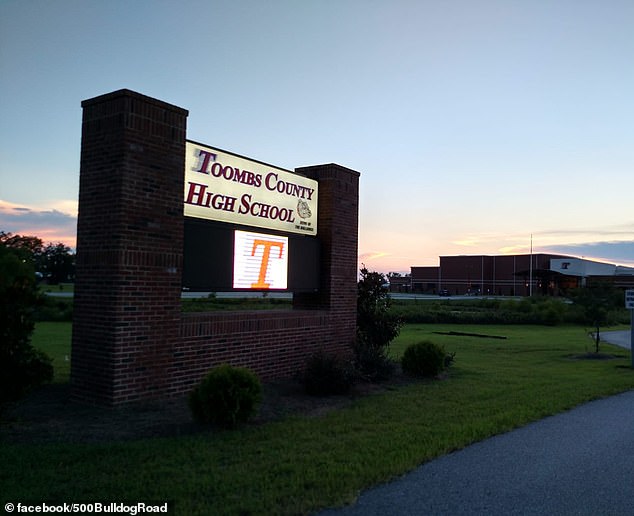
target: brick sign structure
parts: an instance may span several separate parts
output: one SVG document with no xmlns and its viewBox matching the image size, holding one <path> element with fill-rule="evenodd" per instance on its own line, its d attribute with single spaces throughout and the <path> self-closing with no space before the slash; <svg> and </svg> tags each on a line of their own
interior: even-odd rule
<svg viewBox="0 0 634 516">
<path fill-rule="evenodd" d="M 121 90 L 82 102 L 83 112 L 75 298 L 71 370 L 73 399 L 104 405 L 117 405 L 139 400 L 168 398 L 185 394 L 213 367 L 223 362 L 251 368 L 264 380 L 291 376 L 302 369 L 309 354 L 321 349 L 334 354 L 349 354 L 355 337 L 358 219 L 358 172 L 333 164 L 296 168 L 298 174 L 319 181 L 318 227 L 321 250 L 318 291 L 293 294 L 293 310 L 183 313 L 181 309 L 184 233 L 183 208 L 187 110 L 128 90 Z"/>
</svg>

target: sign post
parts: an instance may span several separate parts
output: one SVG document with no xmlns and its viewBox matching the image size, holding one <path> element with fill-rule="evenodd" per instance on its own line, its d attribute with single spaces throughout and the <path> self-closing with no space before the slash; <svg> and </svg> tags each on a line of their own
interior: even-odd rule
<svg viewBox="0 0 634 516">
<path fill-rule="evenodd" d="M 630 345 L 632 366 L 634 369 L 634 290 L 630 289 L 625 291 L 625 305 L 626 309 L 630 310 L 631 317 L 630 338 Z"/>
</svg>

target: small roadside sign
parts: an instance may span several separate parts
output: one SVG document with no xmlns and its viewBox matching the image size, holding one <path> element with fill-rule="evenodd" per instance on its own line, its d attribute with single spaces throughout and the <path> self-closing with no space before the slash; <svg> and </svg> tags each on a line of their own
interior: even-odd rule
<svg viewBox="0 0 634 516">
<path fill-rule="evenodd" d="M 634 289 L 630 289 L 625 291 L 625 305 L 626 309 L 630 310 L 631 323 L 630 324 L 630 341 L 631 361 L 631 365 L 634 369 Z"/>
</svg>

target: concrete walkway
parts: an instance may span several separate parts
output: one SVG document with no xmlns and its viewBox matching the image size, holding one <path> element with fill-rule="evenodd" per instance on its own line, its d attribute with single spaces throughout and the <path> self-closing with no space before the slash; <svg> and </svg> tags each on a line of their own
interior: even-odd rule
<svg viewBox="0 0 634 516">
<path fill-rule="evenodd" d="M 390 483 L 363 492 L 353 506 L 322 511 L 319 516 L 349 516 L 518 515 L 634 515 L 634 390 L 620 395 L 588 403 L 562 414 L 550 417 L 505 434 L 493 437 L 428 463 Z"/>
<path fill-rule="evenodd" d="M 622 347 L 626 349 L 631 349 L 631 332 L 628 330 L 624 331 L 619 331 L 601 332 L 600 337 L 601 341 L 604 341 L 617 346 Z"/>
</svg>

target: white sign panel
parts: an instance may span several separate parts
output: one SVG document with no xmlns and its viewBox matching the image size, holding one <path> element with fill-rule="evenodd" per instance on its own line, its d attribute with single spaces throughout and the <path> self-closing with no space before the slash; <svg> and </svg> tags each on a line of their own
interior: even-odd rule
<svg viewBox="0 0 634 516">
<path fill-rule="evenodd" d="M 625 306 L 627 309 L 634 310 L 634 290 L 626 290 L 625 293 Z"/>
<path fill-rule="evenodd" d="M 184 200 L 184 215 L 192 217 L 309 235 L 317 235 L 317 219 L 318 185 L 317 181 L 268 165 L 216 149 L 187 141 L 186 146 L 186 162 Z"/>
<path fill-rule="evenodd" d="M 234 260 L 233 289 L 256 289 L 260 290 L 277 289 L 287 290 L 288 260 L 288 237 L 240 231 L 235 231 Z"/>
</svg>

